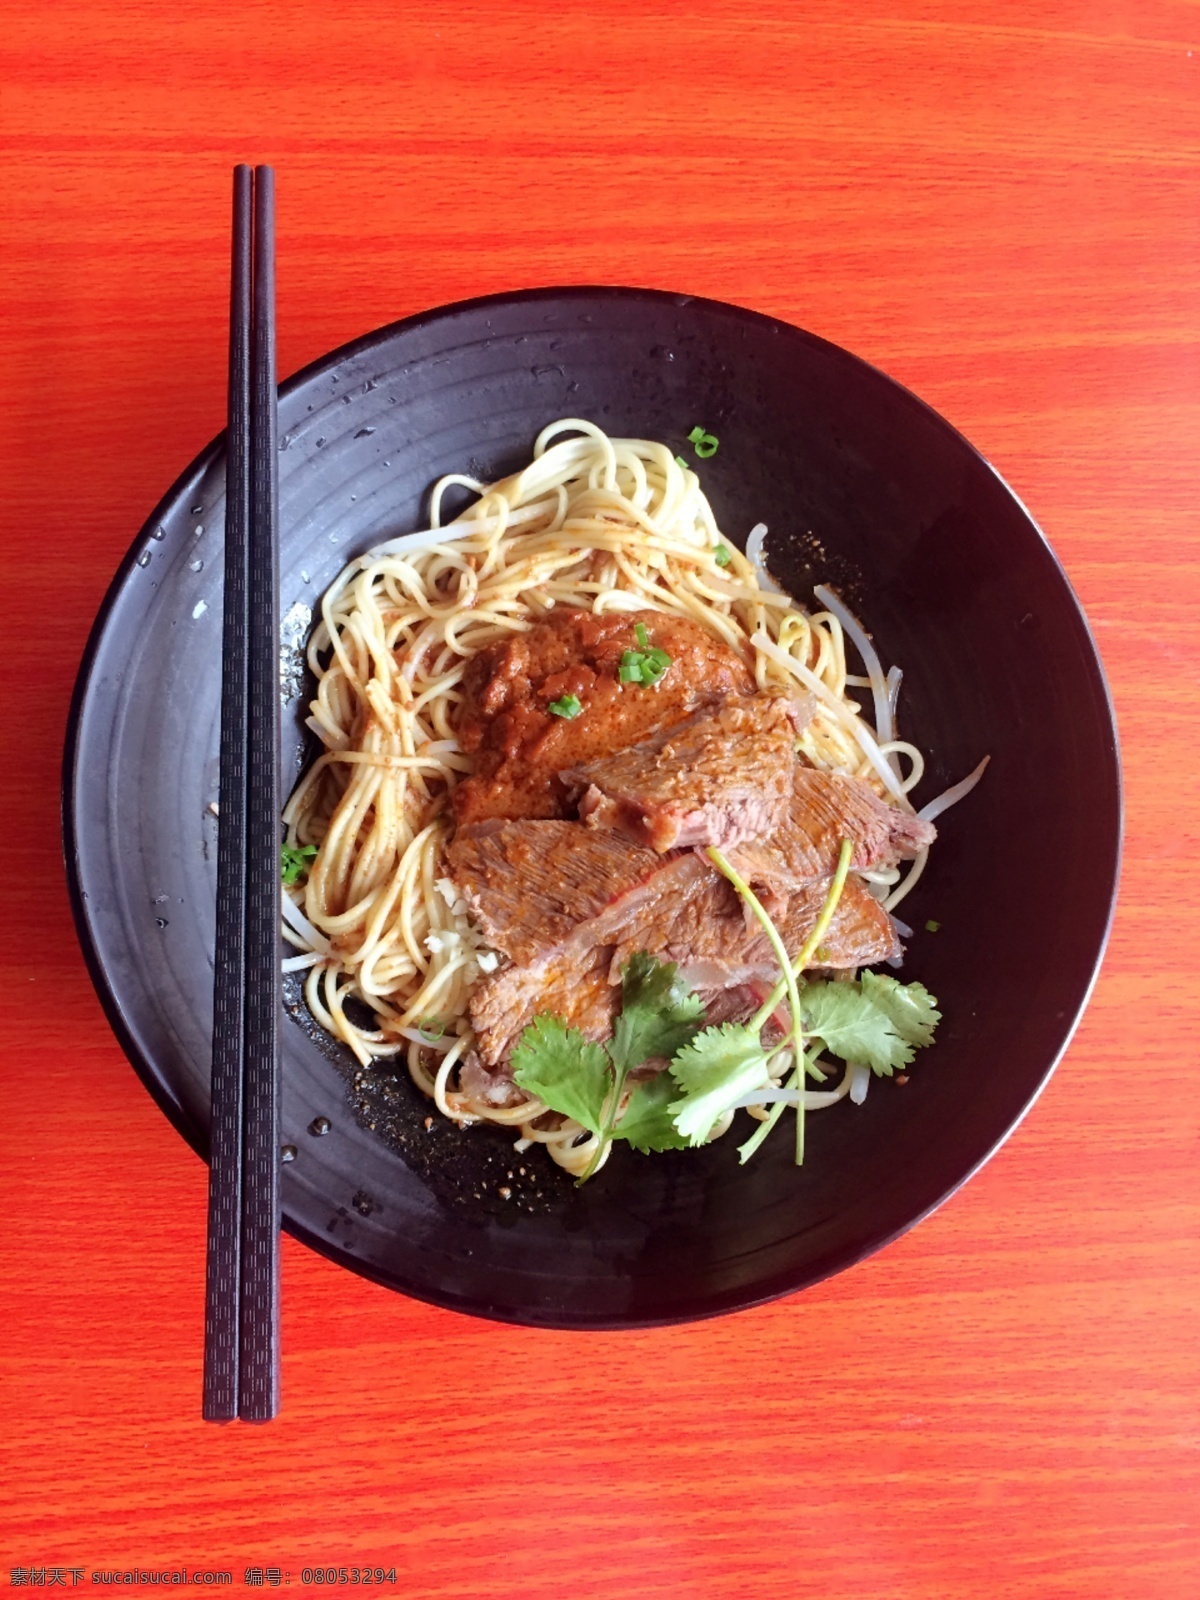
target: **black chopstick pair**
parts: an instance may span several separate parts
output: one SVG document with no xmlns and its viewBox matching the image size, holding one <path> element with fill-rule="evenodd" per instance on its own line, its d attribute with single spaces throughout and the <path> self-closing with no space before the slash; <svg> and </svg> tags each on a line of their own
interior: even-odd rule
<svg viewBox="0 0 1200 1600">
<path fill-rule="evenodd" d="M 277 409 L 275 361 L 274 176 L 271 167 L 240 165 L 234 171 L 220 762 L 220 790 L 203 1414 L 207 1420 L 269 1420 L 279 1408 L 280 1073 L 279 1068 L 280 965 L 279 584 Z"/>
</svg>

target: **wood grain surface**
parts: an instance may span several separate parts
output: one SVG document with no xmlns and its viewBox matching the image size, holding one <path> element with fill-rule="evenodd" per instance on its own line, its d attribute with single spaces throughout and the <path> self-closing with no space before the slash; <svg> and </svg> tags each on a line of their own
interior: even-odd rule
<svg viewBox="0 0 1200 1600">
<path fill-rule="evenodd" d="M 1200 462 L 1200 10 L 1167 0 L 756 0 L 353 4 L 9 0 L 0 27 L 4 214 L 2 440 L 4 850 L 0 1587 L 30 1568 L 76 1568 L 95 1593 L 147 1592 L 91 1583 L 93 1569 L 201 1568 L 277 1568 L 296 1590 L 307 1565 L 394 1564 L 397 1580 L 368 1590 L 422 1597 L 605 1596 L 1189 1600 L 1200 1592 L 1197 1217 L 1197 730 Z M 240 158 L 278 166 L 281 372 L 392 318 L 454 298 L 516 286 L 583 280 L 664 286 L 741 302 L 845 344 L 917 390 L 988 454 L 1046 528 L 1092 620 L 1117 700 L 1127 773 L 1128 831 L 1120 912 L 1094 1000 L 1056 1077 L 1004 1151 L 940 1213 L 872 1260 L 803 1296 L 711 1324 L 625 1336 L 528 1333 L 428 1309 L 358 1280 L 284 1240 L 284 1415 L 271 1427 L 216 1429 L 199 1421 L 206 1174 L 139 1085 L 102 1020 L 73 933 L 62 876 L 56 783 L 68 696 L 91 619 L 117 562 L 160 493 L 223 422 L 229 168 Z"/>
</svg>

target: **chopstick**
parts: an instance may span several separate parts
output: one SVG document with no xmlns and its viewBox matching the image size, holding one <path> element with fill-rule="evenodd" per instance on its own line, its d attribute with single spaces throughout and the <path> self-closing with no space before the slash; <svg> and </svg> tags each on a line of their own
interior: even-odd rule
<svg viewBox="0 0 1200 1600">
<path fill-rule="evenodd" d="M 280 1013 L 279 898 L 280 789 L 277 414 L 275 373 L 274 178 L 272 168 L 239 166 L 234 170 L 221 723 L 219 827 L 203 1414 L 207 1420 L 269 1420 L 279 1406 L 279 1017 Z"/>
</svg>

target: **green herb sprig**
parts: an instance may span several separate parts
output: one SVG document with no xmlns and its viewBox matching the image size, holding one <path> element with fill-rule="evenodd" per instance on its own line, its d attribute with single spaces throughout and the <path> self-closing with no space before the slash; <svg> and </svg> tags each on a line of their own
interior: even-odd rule
<svg viewBox="0 0 1200 1600">
<path fill-rule="evenodd" d="M 310 863 L 318 855 L 318 847 L 314 845 L 292 845 L 285 842 L 281 848 L 281 877 L 284 884 L 290 886 L 297 884 L 301 878 L 307 876 Z"/>
<path fill-rule="evenodd" d="M 543 1013 L 525 1030 L 512 1057 L 514 1081 L 552 1109 L 574 1119 L 595 1136 L 596 1145 L 580 1183 L 592 1176 L 613 1138 L 624 1139 L 642 1152 L 684 1147 L 688 1141 L 675 1126 L 668 1104 L 675 1090 L 664 1073 L 637 1087 L 623 1111 L 621 1105 L 629 1073 L 652 1057 L 672 1058 L 703 1024 L 704 1002 L 684 985 L 674 964 L 658 962 L 644 952 L 637 952 L 622 969 L 622 1008 L 608 1047 L 590 1042 L 558 1017 Z"/>
<path fill-rule="evenodd" d="M 722 1029 L 709 1031 L 693 1044 L 693 1057 L 685 1063 L 685 1097 L 671 1105 L 681 1130 L 696 1135 L 703 1117 L 711 1114 L 707 1128 L 747 1093 L 768 1083 L 768 1061 L 790 1041 L 795 1049 L 798 1064 L 804 1060 L 804 1034 L 798 980 L 829 925 L 843 890 L 853 849 L 851 840 L 842 843 L 838 866 L 818 918 L 799 954 L 792 961 L 772 920 L 750 888 L 718 849 L 710 847 L 706 853 L 758 919 L 780 962 L 781 976 L 773 991 L 749 1023 L 726 1023 Z M 767 1048 L 762 1045 L 760 1034 L 786 992 L 793 1026 L 786 1040 Z M 796 1165 L 804 1162 L 805 1112 L 802 1075 L 799 1064 L 796 1073 L 798 1089 L 796 1136 Z M 671 1066 L 678 1079 L 677 1062 Z"/>
</svg>

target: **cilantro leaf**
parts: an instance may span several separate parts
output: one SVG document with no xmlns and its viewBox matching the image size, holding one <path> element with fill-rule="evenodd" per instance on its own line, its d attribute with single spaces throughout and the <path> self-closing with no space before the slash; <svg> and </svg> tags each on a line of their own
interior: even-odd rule
<svg viewBox="0 0 1200 1600">
<path fill-rule="evenodd" d="M 918 982 L 904 984 L 886 975 L 864 970 L 860 980 L 864 996 L 887 1015 L 894 1028 L 912 1045 L 922 1047 L 932 1044 L 936 1027 L 941 1018 L 935 998 Z"/>
<path fill-rule="evenodd" d="M 640 1152 L 646 1154 L 668 1149 L 688 1148 L 689 1140 L 678 1131 L 669 1105 L 677 1091 L 669 1073 L 665 1071 L 637 1086 L 613 1132 L 613 1137 L 625 1140 Z"/>
<path fill-rule="evenodd" d="M 716 1121 L 745 1093 L 766 1083 L 768 1054 L 759 1043 L 759 1030 L 752 1025 L 727 1023 L 703 1031 L 675 1055 L 669 1070 L 683 1094 L 670 1105 L 678 1132 L 694 1145 L 704 1141 Z"/>
<path fill-rule="evenodd" d="M 892 979 L 867 972 L 855 983 L 815 982 L 807 986 L 801 999 L 809 1034 L 819 1036 L 830 1051 L 847 1061 L 865 1065 L 885 1077 L 912 1061 L 915 1047 L 931 1043 L 938 1016 L 933 999 L 919 983 L 905 986 Z"/>
<path fill-rule="evenodd" d="M 542 1013 L 525 1029 L 512 1056 L 514 1080 L 550 1108 L 576 1121 L 599 1137 L 603 1124 L 605 1104 L 613 1084 L 607 1053 L 600 1045 L 588 1042 L 580 1032 L 568 1028 L 560 1017 Z"/>
<path fill-rule="evenodd" d="M 295 884 L 308 873 L 310 862 L 318 855 L 318 847 L 314 845 L 301 846 L 284 843 L 281 848 L 281 875 L 283 883 L 290 886 Z"/>
<path fill-rule="evenodd" d="M 688 989 L 674 963 L 660 963 L 644 952 L 636 952 L 622 968 L 623 1008 L 615 1026 L 610 1052 L 619 1073 L 632 1070 L 651 1057 L 672 1057 L 691 1040 L 704 1018 L 704 1004 L 700 997 Z"/>
<path fill-rule="evenodd" d="M 858 983 L 815 982 L 805 989 L 802 1003 L 808 1032 L 819 1036 L 830 1051 L 847 1061 L 868 1066 L 878 1073 L 890 1076 L 894 1069 L 910 1063 L 914 1050 L 895 1030 L 886 1014 L 865 1000 Z"/>
</svg>

